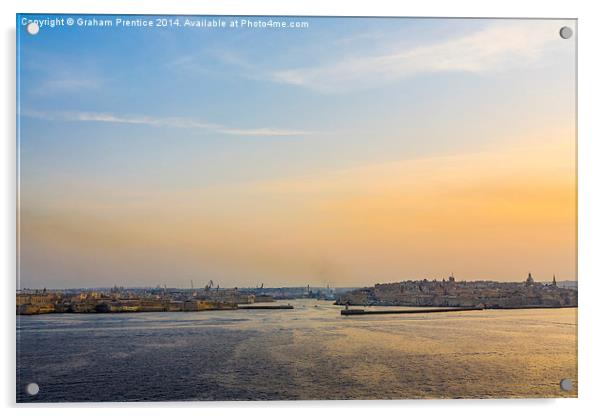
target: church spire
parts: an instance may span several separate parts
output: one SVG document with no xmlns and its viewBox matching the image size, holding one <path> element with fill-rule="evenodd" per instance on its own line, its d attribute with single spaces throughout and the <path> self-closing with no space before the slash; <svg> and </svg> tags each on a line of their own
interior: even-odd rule
<svg viewBox="0 0 602 416">
<path fill-rule="evenodd" d="M 557 286 L 555 275 L 554 273 L 553 278 L 552 285 L 555 286 Z"/>
</svg>

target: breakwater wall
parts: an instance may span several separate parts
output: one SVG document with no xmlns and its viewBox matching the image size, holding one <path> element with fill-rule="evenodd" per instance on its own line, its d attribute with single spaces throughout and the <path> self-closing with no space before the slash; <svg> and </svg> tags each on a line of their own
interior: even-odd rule
<svg viewBox="0 0 602 416">
<path fill-rule="evenodd" d="M 483 307 L 471 307 L 467 308 L 444 308 L 422 309 L 392 310 L 371 310 L 367 311 L 363 309 L 345 309 L 341 310 L 341 315 L 362 315 L 385 314 L 413 314 L 434 313 L 451 312 L 468 311 L 483 310 Z"/>
<path fill-rule="evenodd" d="M 526 305 L 527 306 L 513 307 L 461 307 L 447 308 L 413 309 L 401 310 L 397 309 L 385 310 L 375 310 L 353 309 L 345 309 L 341 310 L 341 315 L 347 316 L 352 315 L 362 315 L 385 314 L 414 314 L 437 313 L 467 311 L 474 311 L 494 309 L 495 310 L 506 310 L 529 309 L 552 309 L 573 308 L 577 308 L 577 306 L 556 306 Z"/>
</svg>

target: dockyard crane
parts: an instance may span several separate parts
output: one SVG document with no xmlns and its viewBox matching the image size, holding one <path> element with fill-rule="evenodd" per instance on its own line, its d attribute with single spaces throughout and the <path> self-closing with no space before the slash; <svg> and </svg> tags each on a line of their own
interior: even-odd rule
<svg viewBox="0 0 602 416">
<path fill-rule="evenodd" d="M 206 292 L 210 291 L 210 290 L 213 286 L 213 282 L 211 279 L 208 284 L 205 286 L 205 290 Z"/>
</svg>

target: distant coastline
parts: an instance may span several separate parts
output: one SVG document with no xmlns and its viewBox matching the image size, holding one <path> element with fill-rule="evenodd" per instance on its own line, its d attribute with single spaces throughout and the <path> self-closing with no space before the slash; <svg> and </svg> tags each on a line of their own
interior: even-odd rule
<svg viewBox="0 0 602 416">
<path fill-rule="evenodd" d="M 336 300 L 338 305 L 374 306 L 453 307 L 495 309 L 540 308 L 577 307 L 577 288 L 560 287 L 553 276 L 552 283 L 537 283 L 529 272 L 527 279 L 523 282 L 468 281 L 458 281 L 452 276 L 441 281 L 425 279 L 421 280 L 382 284 L 350 291 Z"/>
<path fill-rule="evenodd" d="M 31 315 L 53 313 L 116 313 L 139 312 L 189 312 L 239 309 L 239 305 L 249 305 L 280 300 L 309 298 L 333 301 L 336 306 L 383 306 L 498 309 L 560 308 L 577 306 L 577 282 L 568 281 L 556 282 L 555 276 L 551 282 L 544 283 L 536 282 L 530 274 L 524 282 L 468 281 L 457 281 L 453 276 L 440 280 L 411 280 L 394 283 L 378 284 L 372 287 L 339 289 L 319 287 L 267 288 L 262 287 L 241 289 L 212 287 L 212 282 L 202 289 L 146 288 L 131 288 L 115 287 L 108 289 L 22 290 L 16 293 L 16 314 L 21 315 Z M 274 305 L 264 309 L 284 309 L 286 305 Z"/>
<path fill-rule="evenodd" d="M 290 305 L 252 306 L 257 303 L 273 303 L 277 300 L 304 298 L 335 300 L 334 291 L 329 288 L 314 291 L 311 287 L 270 289 L 261 287 L 253 289 L 223 288 L 213 287 L 213 281 L 201 289 L 185 289 L 161 287 L 153 288 L 131 288 L 115 287 L 107 289 L 25 290 L 16 292 L 16 315 L 33 315 L 55 313 L 122 313 L 145 312 L 190 312 L 245 309 L 291 309 Z M 240 308 L 239 305 L 249 305 Z"/>
</svg>

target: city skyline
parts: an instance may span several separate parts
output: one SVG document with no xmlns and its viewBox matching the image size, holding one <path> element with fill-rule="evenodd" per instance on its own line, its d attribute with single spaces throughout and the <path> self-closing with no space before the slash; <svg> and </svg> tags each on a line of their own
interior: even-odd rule
<svg viewBox="0 0 602 416">
<path fill-rule="evenodd" d="M 211 279 L 229 287 L 322 285 L 360 287 L 376 283 L 448 276 L 452 271 L 463 280 L 522 281 L 530 271 L 538 281 L 576 280 L 576 222 L 575 41 L 560 39 L 557 29 L 573 20 L 512 20 L 307 18 L 310 28 L 289 31 L 173 30 L 154 31 L 98 28 L 58 28 L 19 38 L 20 287 L 47 288 L 169 285 L 183 288 L 190 279 L 202 284 Z"/>
<path fill-rule="evenodd" d="M 248 290 L 299 289 L 318 289 L 345 290 L 355 288 L 367 287 L 371 285 L 355 286 L 349 286 L 341 285 L 337 287 L 329 283 L 319 284 L 276 285 L 268 286 L 261 282 L 254 285 L 222 286 L 219 281 L 196 281 L 192 279 L 188 281 L 176 281 L 170 286 L 164 283 L 133 286 L 123 282 L 117 282 L 113 284 L 102 286 L 89 286 L 53 287 L 49 286 L 37 287 L 23 287 L 17 288 L 17 292 L 28 292 L 32 291 L 39 292 L 45 290 L 53 292 L 60 291 L 89 290 L 110 290 L 115 289 L 126 290 L 163 289 L 170 289 L 186 291 L 196 291 L 212 289 L 218 291 L 222 289 L 227 290 L 238 289 L 242 291 Z M 471 283 L 518 284 L 523 285 L 528 278 L 533 276 L 529 271 L 527 278 L 499 281 L 488 279 L 475 279 L 469 280 L 456 276 L 452 272 L 447 276 L 425 276 L 421 278 L 401 278 L 394 281 L 384 281 L 374 282 L 373 285 L 384 285 L 402 283 L 427 282 L 446 282 Z M 551 279 L 533 277 L 534 282 L 545 286 L 552 285 L 567 286 L 575 289 L 579 280 L 557 279 L 555 273 Z"/>
</svg>

